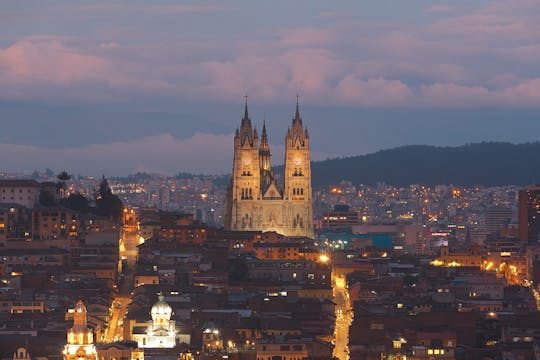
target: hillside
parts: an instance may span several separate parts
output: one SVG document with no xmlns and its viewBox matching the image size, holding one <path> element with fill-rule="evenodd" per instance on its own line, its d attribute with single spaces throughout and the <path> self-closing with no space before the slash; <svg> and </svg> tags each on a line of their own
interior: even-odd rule
<svg viewBox="0 0 540 360">
<path fill-rule="evenodd" d="M 498 186 L 511 184 L 520 185 L 535 183 L 540 179 L 540 142 L 521 144 L 490 142 L 472 144 L 456 147 L 442 147 L 418 145 L 400 147 L 365 155 L 321 161 L 312 163 L 313 186 L 318 187 L 336 183 L 342 180 L 348 180 L 356 184 L 373 184 L 380 182 L 397 185 L 420 184 L 432 185 L 439 184 Z"/>
</svg>

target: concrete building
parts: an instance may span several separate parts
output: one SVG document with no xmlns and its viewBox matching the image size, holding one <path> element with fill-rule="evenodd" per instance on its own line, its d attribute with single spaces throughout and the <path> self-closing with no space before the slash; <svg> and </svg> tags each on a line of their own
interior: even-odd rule
<svg viewBox="0 0 540 360">
<path fill-rule="evenodd" d="M 351 227 L 360 223 L 360 219 L 358 211 L 350 210 L 348 205 L 335 205 L 333 211 L 323 212 L 321 227 L 324 228 L 342 228 Z"/>
<path fill-rule="evenodd" d="M 539 240 L 540 228 L 540 187 L 538 185 L 523 189 L 519 193 L 519 234 L 520 240 L 536 242 Z"/>
<path fill-rule="evenodd" d="M 0 180 L 0 203 L 7 204 L 17 204 L 29 208 L 36 206 L 39 202 L 39 196 L 41 187 L 39 182 L 33 180 L 18 179 L 14 180 Z"/>
</svg>

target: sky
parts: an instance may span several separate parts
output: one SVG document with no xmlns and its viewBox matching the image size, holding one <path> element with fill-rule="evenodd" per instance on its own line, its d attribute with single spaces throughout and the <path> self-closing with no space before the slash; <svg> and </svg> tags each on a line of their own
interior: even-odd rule
<svg viewBox="0 0 540 360">
<path fill-rule="evenodd" d="M 248 93 L 250 118 L 259 129 L 266 120 L 275 165 L 283 162 L 283 138 L 294 114 L 296 94 L 300 94 L 302 120 L 311 133 L 312 160 L 364 154 L 403 145 L 420 144 L 451 146 L 484 141 L 532 142 L 540 138 L 540 8 L 538 0 L 335 1 L 304 0 L 286 1 L 221 0 L 211 1 L 31 1 L 0 1 L 0 171 L 10 172 L 49 168 L 77 174 L 100 175 L 124 175 L 138 171 L 172 174 L 183 172 L 224 174 L 232 168 L 233 134 L 243 114 L 244 93 Z"/>
</svg>

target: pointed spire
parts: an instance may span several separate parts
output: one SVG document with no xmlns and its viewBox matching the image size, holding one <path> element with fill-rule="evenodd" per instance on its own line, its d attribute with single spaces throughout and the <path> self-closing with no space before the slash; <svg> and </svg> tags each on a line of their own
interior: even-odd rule
<svg viewBox="0 0 540 360">
<path fill-rule="evenodd" d="M 244 115 L 244 119 L 248 119 L 249 118 L 248 113 L 248 96 L 246 92 L 244 96 L 245 102 L 245 108 Z"/>
<path fill-rule="evenodd" d="M 263 120 L 263 127 L 261 137 L 261 142 L 260 146 L 261 150 L 268 150 L 269 148 L 267 132 L 265 122 L 265 120 Z"/>
<path fill-rule="evenodd" d="M 263 123 L 263 127 L 261 137 L 261 141 L 259 151 L 259 156 L 261 172 L 262 182 L 264 189 L 268 186 L 271 181 L 270 166 L 270 159 L 271 155 L 270 152 L 267 132 L 266 127 L 266 122 L 264 118 Z"/>
<path fill-rule="evenodd" d="M 301 125 L 302 121 L 300 116 L 299 105 L 299 100 L 300 96 L 299 93 L 297 93 L 296 98 L 296 108 L 295 117 L 293 120 L 293 124 L 299 122 Z"/>
<path fill-rule="evenodd" d="M 252 127 L 251 121 L 248 114 L 248 110 L 247 101 L 248 97 L 246 93 L 244 96 L 245 102 L 244 116 L 241 121 L 241 125 L 239 130 L 240 142 L 242 146 L 247 143 L 252 147 L 254 143 L 254 138 L 257 138 L 256 132 Z"/>
</svg>

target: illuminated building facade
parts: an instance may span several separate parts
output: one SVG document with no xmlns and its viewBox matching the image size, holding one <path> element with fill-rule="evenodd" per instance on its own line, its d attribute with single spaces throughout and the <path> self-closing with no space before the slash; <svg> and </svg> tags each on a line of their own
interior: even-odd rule
<svg viewBox="0 0 540 360">
<path fill-rule="evenodd" d="M 270 152 L 268 138 L 265 125 L 263 125 L 260 144 L 257 130 L 253 128 L 248 113 L 246 100 L 244 115 L 240 128 L 236 132 L 234 139 L 234 152 L 232 180 L 227 192 L 227 204 L 225 218 L 225 226 L 227 230 L 244 231 L 274 231 L 287 236 L 301 236 L 313 238 L 313 222 L 311 176 L 310 159 L 310 139 L 307 129 L 303 126 L 297 100 L 296 113 L 288 130 L 285 140 L 285 158 L 283 187 L 277 183 L 270 165 Z"/>
<path fill-rule="evenodd" d="M 152 307 L 150 312 L 152 319 L 148 323 L 146 334 L 133 334 L 133 338 L 138 344 L 139 348 L 173 348 L 176 344 L 176 325 L 174 320 L 170 320 L 173 313 L 172 309 L 167 302 L 164 301 L 164 296 L 160 293 L 158 296 L 158 300 Z"/>
<path fill-rule="evenodd" d="M 73 319 L 74 319 L 73 326 L 67 334 L 67 343 L 64 348 L 63 355 L 63 360 L 97 360 L 97 353 L 96 348 L 93 342 L 93 331 L 87 327 L 87 312 L 83 302 L 79 300 L 74 308 Z"/>
</svg>

